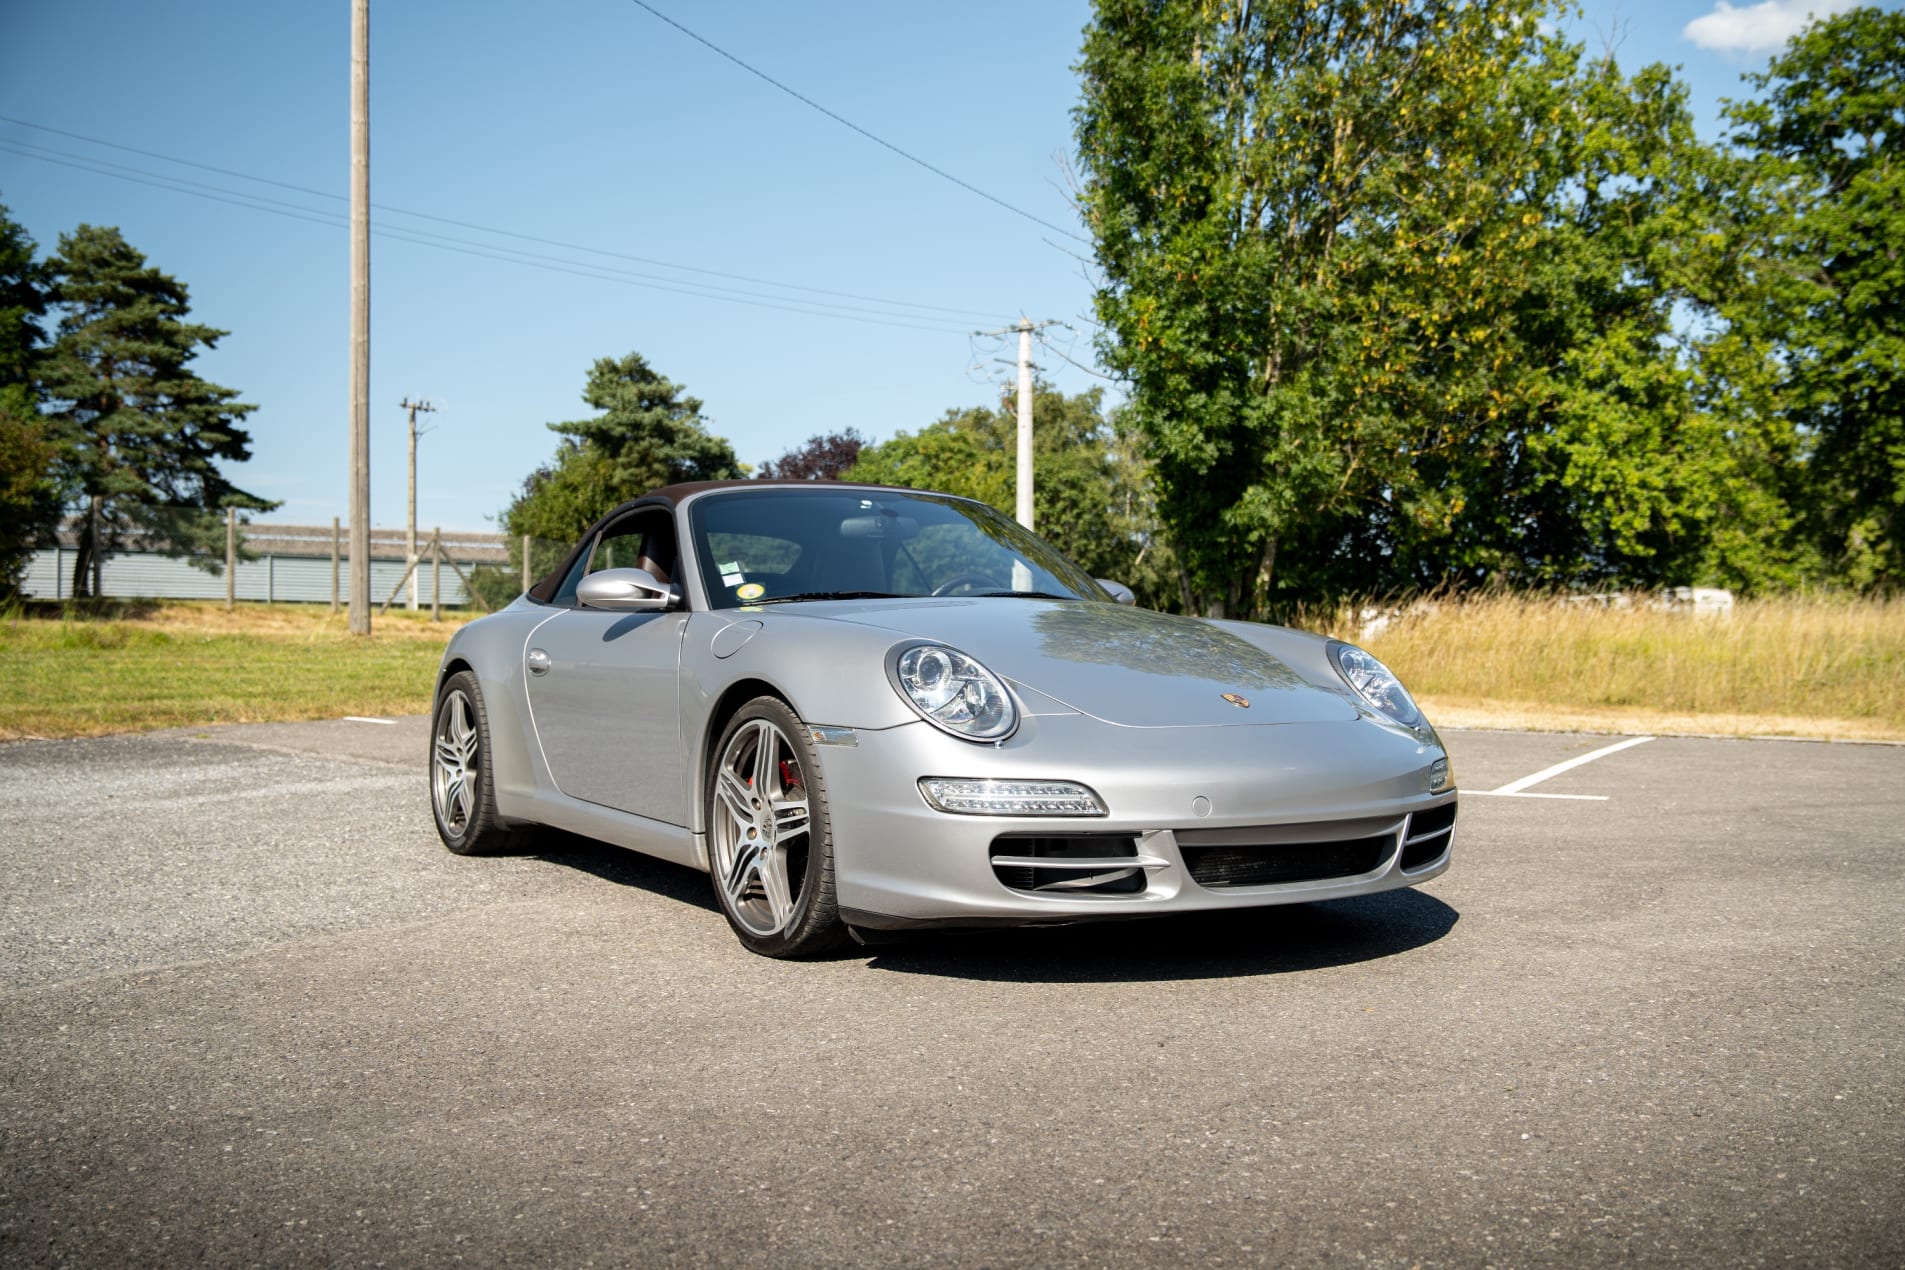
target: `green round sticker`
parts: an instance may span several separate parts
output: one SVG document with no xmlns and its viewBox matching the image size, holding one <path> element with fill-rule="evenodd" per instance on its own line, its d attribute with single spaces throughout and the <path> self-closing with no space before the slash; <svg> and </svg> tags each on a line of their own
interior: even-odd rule
<svg viewBox="0 0 1905 1270">
<path fill-rule="evenodd" d="M 764 594 L 765 588 L 761 584 L 750 583 L 737 587 L 736 594 L 739 599 L 749 601 L 759 598 Z"/>
</svg>

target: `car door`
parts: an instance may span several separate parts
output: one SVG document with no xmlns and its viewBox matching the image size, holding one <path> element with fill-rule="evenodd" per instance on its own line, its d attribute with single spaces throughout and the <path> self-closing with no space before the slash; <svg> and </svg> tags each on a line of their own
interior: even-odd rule
<svg viewBox="0 0 1905 1270">
<path fill-rule="evenodd" d="M 684 748 L 680 733 L 678 678 L 686 611 L 623 613 L 586 609 L 574 603 L 574 585 L 564 586 L 568 607 L 535 629 L 525 646 L 525 680 L 536 732 L 556 787 L 567 796 L 680 826 L 687 823 Z M 671 513 L 665 509 L 642 509 L 605 529 L 578 570 L 579 577 L 603 568 L 640 565 L 666 583 L 675 558 Z"/>
</svg>

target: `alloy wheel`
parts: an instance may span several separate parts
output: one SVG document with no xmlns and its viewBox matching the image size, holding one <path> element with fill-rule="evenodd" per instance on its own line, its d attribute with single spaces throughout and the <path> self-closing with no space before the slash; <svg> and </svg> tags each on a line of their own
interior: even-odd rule
<svg viewBox="0 0 1905 1270">
<path fill-rule="evenodd" d="M 795 918 L 809 858 L 811 813 L 799 752 L 782 730 L 768 719 L 753 719 L 732 735 L 716 766 L 711 841 L 714 878 L 736 923 L 755 936 L 773 936 L 787 929 Z"/>
<path fill-rule="evenodd" d="M 437 817 L 451 836 L 460 836 L 467 832 L 475 811 L 475 783 L 478 778 L 479 758 L 479 736 L 471 700 L 462 690 L 454 690 L 446 696 L 439 711 L 433 747 L 432 793 Z"/>
</svg>

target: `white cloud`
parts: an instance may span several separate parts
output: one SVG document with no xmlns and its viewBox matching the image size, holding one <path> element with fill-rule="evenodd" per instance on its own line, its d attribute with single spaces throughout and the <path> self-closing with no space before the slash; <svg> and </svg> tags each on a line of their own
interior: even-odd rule
<svg viewBox="0 0 1905 1270">
<path fill-rule="evenodd" d="M 1764 53 L 1778 50 L 1816 18 L 1824 18 L 1853 7 L 1857 0 L 1765 0 L 1749 7 L 1736 8 L 1724 0 L 1718 0 L 1714 11 L 1689 22 L 1681 32 L 1682 37 L 1705 49 L 1722 52 Z"/>
</svg>

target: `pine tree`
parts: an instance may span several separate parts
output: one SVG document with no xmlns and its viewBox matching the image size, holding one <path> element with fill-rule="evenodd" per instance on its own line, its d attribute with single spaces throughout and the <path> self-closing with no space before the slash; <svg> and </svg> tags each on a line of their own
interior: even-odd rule
<svg viewBox="0 0 1905 1270">
<path fill-rule="evenodd" d="M 237 391 L 201 380 L 189 367 L 201 347 L 210 348 L 227 332 L 189 321 L 188 287 L 150 265 L 116 228 L 83 225 L 61 237 L 59 253 L 50 261 L 60 315 L 55 342 L 41 369 L 41 384 L 62 475 L 82 513 L 72 595 L 95 593 L 100 558 L 139 533 L 142 546 L 186 557 L 216 573 L 222 509 L 268 510 L 277 505 L 231 485 L 217 463 L 246 461 L 251 439 L 240 424 L 256 407 L 236 400 Z"/>
<path fill-rule="evenodd" d="M 54 448 L 47 439 L 47 426 L 40 416 L 33 380 L 45 341 L 41 320 L 47 310 L 46 268 L 35 260 L 35 245 L 23 227 L 12 220 L 7 208 L 0 204 L 0 596 L 12 592 L 20 565 L 35 543 L 54 530 L 60 511 L 59 489 L 53 475 Z"/>
<path fill-rule="evenodd" d="M 742 470 L 729 442 L 706 431 L 701 400 L 685 395 L 685 390 L 654 371 L 639 353 L 631 353 L 618 361 L 602 357 L 593 364 L 583 396 L 584 402 L 604 413 L 585 420 L 550 424 L 552 430 L 575 439 L 612 463 L 616 483 L 631 497 L 657 487 L 676 482 L 740 477 Z"/>
<path fill-rule="evenodd" d="M 567 544 L 615 504 L 665 485 L 687 481 L 738 478 L 745 472 L 728 440 L 707 432 L 701 402 L 652 369 L 639 353 L 631 353 L 621 359 L 599 358 L 591 369 L 582 399 L 601 413 L 586 420 L 548 424 L 563 437 L 554 460 L 532 473 L 501 517 L 506 533 Z"/>
</svg>

